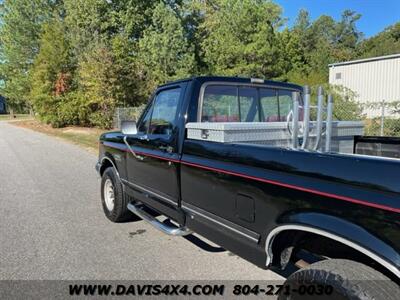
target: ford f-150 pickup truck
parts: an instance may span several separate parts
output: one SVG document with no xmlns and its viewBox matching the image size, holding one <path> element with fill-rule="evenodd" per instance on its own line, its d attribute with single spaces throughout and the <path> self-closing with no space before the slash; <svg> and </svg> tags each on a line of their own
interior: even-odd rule
<svg viewBox="0 0 400 300">
<path fill-rule="evenodd" d="M 400 270 L 400 159 L 362 155 L 349 153 L 353 143 L 353 134 L 360 124 L 356 122 L 320 121 L 323 114 L 318 113 L 318 122 L 310 121 L 310 102 L 306 101 L 308 92 L 298 85 L 264 80 L 232 77 L 197 77 L 168 83 L 157 88 L 138 122 L 123 122 L 121 131 L 108 132 L 100 135 L 99 160 L 96 167 L 101 177 L 101 199 L 105 215 L 113 222 L 124 221 L 136 215 L 168 234 L 178 236 L 196 233 L 262 268 L 280 270 L 290 265 L 299 269 L 288 277 L 285 285 L 320 284 L 333 287 L 333 292 L 343 297 L 369 299 L 398 297 Z M 168 218 L 169 222 L 161 222 L 153 211 Z M 280 298 L 290 297 L 281 293 Z M 328 148 L 322 151 L 324 142 Z"/>
</svg>

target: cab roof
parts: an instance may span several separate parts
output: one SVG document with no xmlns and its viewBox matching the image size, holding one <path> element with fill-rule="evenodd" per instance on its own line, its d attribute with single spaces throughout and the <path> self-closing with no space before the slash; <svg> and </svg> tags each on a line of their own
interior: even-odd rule
<svg viewBox="0 0 400 300">
<path fill-rule="evenodd" d="M 219 82 L 217 81 L 226 82 L 242 83 L 255 84 L 253 83 L 264 85 L 262 84 L 284 88 L 298 89 L 300 92 L 303 88 L 302 86 L 295 84 L 283 82 L 267 80 L 256 78 L 233 77 L 225 76 L 197 76 L 194 77 L 173 81 L 159 86 L 159 88 L 179 83 L 191 81 L 195 81 L 201 84 L 205 82 L 213 81 L 214 82 Z"/>
</svg>

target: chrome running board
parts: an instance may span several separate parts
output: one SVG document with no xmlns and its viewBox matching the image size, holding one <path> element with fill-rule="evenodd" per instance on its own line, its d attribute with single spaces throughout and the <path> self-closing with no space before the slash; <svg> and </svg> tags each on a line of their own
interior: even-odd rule
<svg viewBox="0 0 400 300">
<path fill-rule="evenodd" d="M 126 206 L 130 211 L 139 217 L 153 226 L 157 229 L 169 235 L 176 236 L 184 236 L 192 233 L 190 230 L 183 226 L 182 227 L 178 227 L 167 225 L 163 223 L 143 210 L 140 206 L 140 204 L 136 204 L 130 203 Z"/>
</svg>

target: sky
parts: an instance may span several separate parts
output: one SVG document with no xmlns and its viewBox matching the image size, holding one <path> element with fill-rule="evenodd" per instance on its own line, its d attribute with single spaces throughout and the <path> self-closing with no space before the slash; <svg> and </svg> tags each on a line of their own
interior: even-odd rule
<svg viewBox="0 0 400 300">
<path fill-rule="evenodd" d="M 390 25 L 400 21 L 400 0 L 273 0 L 283 8 L 283 15 L 289 19 L 289 25 L 291 25 L 295 20 L 299 10 L 303 8 L 309 11 L 312 20 L 316 19 L 321 15 L 331 15 L 334 19 L 339 20 L 342 12 L 346 9 L 354 10 L 362 15 L 360 20 L 358 20 L 357 25 L 358 29 L 364 33 L 365 37 L 370 37 L 381 31 Z"/>
</svg>

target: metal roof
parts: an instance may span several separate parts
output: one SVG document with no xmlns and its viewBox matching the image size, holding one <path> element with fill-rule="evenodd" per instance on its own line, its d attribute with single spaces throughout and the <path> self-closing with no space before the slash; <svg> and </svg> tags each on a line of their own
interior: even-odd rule
<svg viewBox="0 0 400 300">
<path fill-rule="evenodd" d="M 396 54 L 395 54 L 383 56 L 369 58 L 356 60 L 341 62 L 330 64 L 327 66 L 332 67 L 346 65 L 363 63 L 368 62 L 384 60 L 391 59 L 400 58 L 400 53 Z"/>
</svg>

